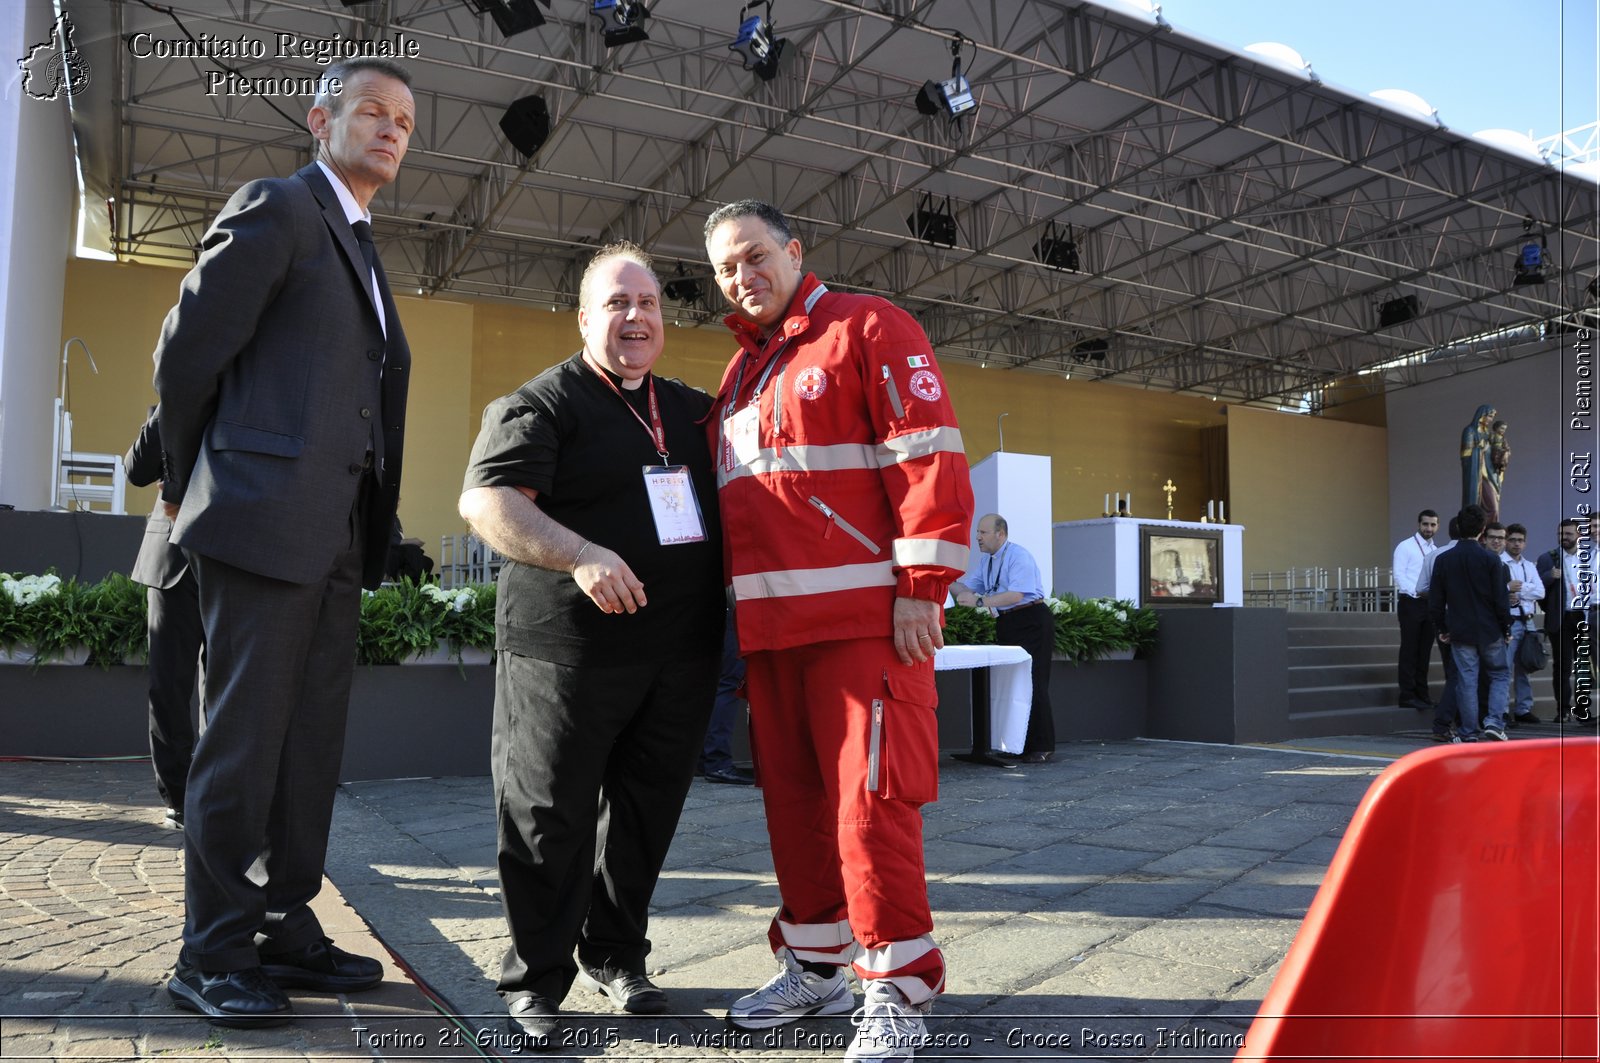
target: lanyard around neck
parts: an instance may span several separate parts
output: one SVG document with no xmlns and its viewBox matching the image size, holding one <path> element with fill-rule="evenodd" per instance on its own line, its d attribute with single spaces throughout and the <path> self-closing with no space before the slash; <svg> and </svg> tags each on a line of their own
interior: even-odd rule
<svg viewBox="0 0 1600 1063">
<path fill-rule="evenodd" d="M 616 383 L 598 366 L 593 362 L 585 350 L 583 357 L 584 362 L 618 397 L 634 418 L 649 433 L 654 448 L 661 459 L 663 465 L 670 465 L 663 424 L 660 414 L 654 383 L 653 374 L 646 374 L 645 385 L 648 389 L 648 408 L 651 420 L 648 425 L 628 401 Z"/>
</svg>

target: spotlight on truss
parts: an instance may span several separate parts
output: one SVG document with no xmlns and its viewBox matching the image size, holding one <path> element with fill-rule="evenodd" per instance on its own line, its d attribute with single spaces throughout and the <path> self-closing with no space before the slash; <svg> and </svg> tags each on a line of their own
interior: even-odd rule
<svg viewBox="0 0 1600 1063">
<path fill-rule="evenodd" d="M 1109 348 L 1109 342 L 1105 337 L 1083 340 L 1075 344 L 1071 350 L 1071 357 L 1078 362 L 1105 362 Z"/>
<path fill-rule="evenodd" d="M 492 18 L 503 37 L 509 37 L 525 30 L 543 25 L 546 21 L 535 0 L 465 0 L 467 6 L 479 15 L 488 14 Z M 540 0 L 548 8 L 550 0 Z"/>
<path fill-rule="evenodd" d="M 740 55 L 745 70 L 752 70 L 764 81 L 770 81 L 776 76 L 781 58 L 788 43 L 787 39 L 775 37 L 775 31 L 770 21 L 773 14 L 773 0 L 756 0 L 741 7 L 739 28 L 735 39 L 728 48 Z M 747 15 L 750 9 L 763 4 L 767 6 L 767 17 Z"/>
<path fill-rule="evenodd" d="M 943 113 L 955 120 L 976 108 L 969 79 L 962 73 L 961 52 L 968 39 L 958 33 L 951 44 L 952 69 L 950 78 L 941 81 L 929 80 L 920 89 L 916 98 L 916 106 L 920 113 L 931 116 Z"/>
<path fill-rule="evenodd" d="M 1080 257 L 1070 222 L 1067 226 L 1064 239 L 1053 220 L 1046 224 L 1044 232 L 1039 240 L 1032 246 L 1036 259 L 1050 268 L 1077 273 L 1080 268 Z"/>
<path fill-rule="evenodd" d="M 932 246 L 941 246 L 953 249 L 956 245 L 958 232 L 948 195 L 939 203 L 934 202 L 931 193 L 924 193 L 920 199 L 918 207 L 907 219 L 908 226 L 913 235 Z"/>
<path fill-rule="evenodd" d="M 1407 295 L 1385 301 L 1379 305 L 1379 328 L 1385 328 L 1404 323 L 1418 316 L 1420 312 L 1419 299 L 1414 295 Z"/>
<path fill-rule="evenodd" d="M 643 3 L 638 0 L 593 0 L 591 13 L 601 27 L 606 47 L 610 48 L 625 44 L 648 40 L 649 36 L 643 25 L 649 14 Z"/>
<path fill-rule="evenodd" d="M 701 301 L 705 292 L 704 284 L 699 277 L 688 275 L 681 261 L 677 267 L 675 276 L 663 285 L 663 293 L 668 299 L 685 304 L 695 304 Z"/>
</svg>

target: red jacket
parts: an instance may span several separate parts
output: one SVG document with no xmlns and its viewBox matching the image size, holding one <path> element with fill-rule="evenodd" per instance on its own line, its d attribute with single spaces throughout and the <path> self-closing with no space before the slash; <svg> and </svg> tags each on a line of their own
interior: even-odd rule
<svg viewBox="0 0 1600 1063">
<path fill-rule="evenodd" d="M 744 349 L 727 368 L 707 429 L 716 460 L 727 572 L 734 592 L 741 650 L 747 653 L 842 639 L 892 635 L 895 596 L 942 602 L 950 584 L 965 572 L 974 504 L 967 461 L 946 386 L 924 332 L 908 314 L 879 297 L 831 292 L 809 273 L 802 280 L 778 335 L 762 350 L 755 326 L 736 315 L 725 319 Z M 751 397 L 759 391 L 752 433 L 739 437 L 737 423 L 750 424 Z"/>
</svg>

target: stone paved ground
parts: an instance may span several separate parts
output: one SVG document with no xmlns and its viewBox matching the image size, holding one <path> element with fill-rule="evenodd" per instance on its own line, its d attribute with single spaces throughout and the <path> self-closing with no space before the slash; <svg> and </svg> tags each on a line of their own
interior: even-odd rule
<svg viewBox="0 0 1600 1063">
<path fill-rule="evenodd" d="M 1347 821 L 1384 759 L 1418 744 L 1406 739 L 1361 758 L 1297 751 L 1143 742 L 1066 745 L 1051 765 L 998 769 L 944 761 L 940 802 L 926 810 L 927 862 L 938 937 L 948 957 L 950 983 L 930 1027 L 944 1042 L 920 1058 L 1226 1058 L 1233 1054 L 1299 924 Z M 320 912 L 337 941 L 352 950 L 385 955 L 390 977 L 378 991 L 345 997 L 296 994 L 297 1023 L 265 1031 L 217 1030 L 169 1006 L 164 991 L 182 922 L 180 836 L 161 827 L 147 764 L 7 764 L 0 776 L 0 1057 L 8 1059 L 300 1059 L 477 1058 L 505 1051 L 504 1012 L 492 982 L 505 941 L 494 872 L 491 797 L 487 778 L 369 782 L 341 788 Z M 731 1033 L 720 1019 L 729 999 L 772 974 L 764 930 L 777 900 L 757 790 L 696 783 L 653 909 L 651 971 L 672 996 L 677 1015 L 647 1019 L 624 1016 L 598 995 L 574 988 L 564 1007 L 574 1013 L 564 1059 L 837 1059 L 851 1032 L 847 1018 L 809 1021 L 772 1039 Z M 458 1027 L 436 1009 L 409 970 L 464 1018 Z"/>
</svg>

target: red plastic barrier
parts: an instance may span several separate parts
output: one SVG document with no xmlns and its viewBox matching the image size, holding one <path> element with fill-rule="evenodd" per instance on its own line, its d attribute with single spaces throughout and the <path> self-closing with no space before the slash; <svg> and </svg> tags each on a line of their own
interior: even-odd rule
<svg viewBox="0 0 1600 1063">
<path fill-rule="evenodd" d="M 1597 1060 L 1600 1019 L 1600 889 L 1596 860 L 1600 849 L 1600 740 L 1586 738 L 1443 746 L 1408 755 L 1387 769 L 1366 793 L 1236 1060 Z"/>
</svg>

